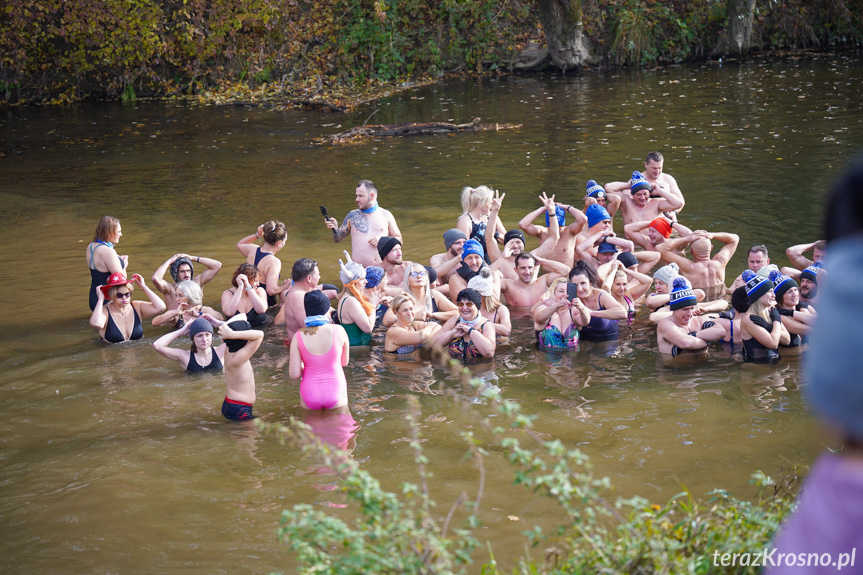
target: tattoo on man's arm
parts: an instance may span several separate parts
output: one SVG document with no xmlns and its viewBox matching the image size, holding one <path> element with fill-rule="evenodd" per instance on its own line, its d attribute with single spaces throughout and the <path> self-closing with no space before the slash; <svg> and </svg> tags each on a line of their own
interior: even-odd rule
<svg viewBox="0 0 863 575">
<path fill-rule="evenodd" d="M 332 230 L 334 242 L 339 242 L 343 240 L 350 232 L 350 225 L 351 211 L 345 218 L 341 226 Z"/>
</svg>

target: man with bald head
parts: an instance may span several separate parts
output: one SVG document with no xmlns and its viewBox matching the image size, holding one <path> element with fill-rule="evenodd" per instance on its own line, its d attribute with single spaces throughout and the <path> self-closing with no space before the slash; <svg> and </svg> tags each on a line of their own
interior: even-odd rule
<svg viewBox="0 0 863 575">
<path fill-rule="evenodd" d="M 664 261 L 675 263 L 679 266 L 680 274 L 687 278 L 695 289 L 702 289 L 710 296 L 724 293 L 725 285 L 726 266 L 736 250 L 740 238 L 735 234 L 719 232 L 711 233 L 701 230 L 697 230 L 690 234 L 676 239 L 666 240 L 657 246 Z M 678 249 L 689 244 L 693 260 L 691 260 L 677 253 Z M 711 258 L 712 243 L 714 239 L 724 244 L 716 254 Z"/>
</svg>

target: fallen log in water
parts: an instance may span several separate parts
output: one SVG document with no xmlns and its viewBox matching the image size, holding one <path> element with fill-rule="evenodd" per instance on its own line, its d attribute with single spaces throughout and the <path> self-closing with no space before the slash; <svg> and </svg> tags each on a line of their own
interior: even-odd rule
<svg viewBox="0 0 863 575">
<path fill-rule="evenodd" d="M 317 142 L 321 144 L 345 144 L 380 137 L 429 135 L 446 134 L 462 132 L 513 129 L 520 128 L 522 124 L 480 124 L 480 118 L 475 118 L 472 122 L 465 124 L 455 124 L 442 122 L 420 123 L 407 123 L 383 125 L 367 125 L 355 127 L 343 132 L 321 138 Z"/>
</svg>

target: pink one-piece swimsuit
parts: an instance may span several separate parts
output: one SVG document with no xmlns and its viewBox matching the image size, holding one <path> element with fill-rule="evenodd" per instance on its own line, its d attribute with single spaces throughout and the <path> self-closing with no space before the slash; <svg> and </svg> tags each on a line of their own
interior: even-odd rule
<svg viewBox="0 0 863 575">
<path fill-rule="evenodd" d="M 347 391 L 345 375 L 340 360 L 341 347 L 335 327 L 331 328 L 333 339 L 330 350 L 321 355 L 316 355 L 309 352 L 305 346 L 301 332 L 297 333 L 299 351 L 304 365 L 300 388 L 301 397 L 309 409 L 331 409 L 339 405 L 347 404 Z"/>
</svg>

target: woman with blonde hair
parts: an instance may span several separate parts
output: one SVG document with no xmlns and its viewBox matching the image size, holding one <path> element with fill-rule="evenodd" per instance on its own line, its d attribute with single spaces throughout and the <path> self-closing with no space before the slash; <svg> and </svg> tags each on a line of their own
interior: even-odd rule
<svg viewBox="0 0 863 575">
<path fill-rule="evenodd" d="M 103 216 L 100 221 L 94 233 L 93 239 L 87 248 L 88 265 L 91 275 L 91 284 L 89 296 L 89 306 L 92 312 L 97 302 L 97 286 L 104 285 L 112 274 L 125 274 L 125 270 L 128 264 L 128 256 L 117 254 L 114 247 L 119 241 L 122 235 L 121 226 L 119 220 L 111 216 Z"/>
<path fill-rule="evenodd" d="M 185 280 L 176 284 L 174 288 L 175 297 L 179 306 L 152 319 L 152 326 L 161 326 L 174 320 L 176 329 L 182 328 L 184 324 L 207 313 L 217 320 L 224 320 L 223 315 L 212 308 L 202 304 L 203 293 L 200 285 L 191 280 Z"/>
<path fill-rule="evenodd" d="M 601 288 L 607 292 L 627 311 L 627 325 L 631 325 L 635 321 L 636 311 L 636 302 L 645 296 L 653 282 L 653 278 L 637 271 L 636 267 L 638 262 L 629 251 L 618 254 L 616 271 L 608 274 Z"/>
<path fill-rule="evenodd" d="M 741 277 L 747 282 L 745 286 L 749 308 L 746 314 L 741 319 L 740 329 L 745 361 L 756 363 L 774 363 L 780 359 L 778 349 L 781 344 L 787 346 L 790 342 L 790 335 L 787 329 L 783 324 L 782 317 L 776 308 L 776 298 L 773 290 L 775 285 L 769 278 L 754 274 L 749 270 L 745 270 Z"/>
<path fill-rule="evenodd" d="M 261 281 L 260 285 L 267 294 L 267 304 L 270 308 L 278 303 L 277 295 L 289 289 L 293 283 L 286 281 L 279 285 L 280 273 L 283 262 L 274 255 L 284 247 L 287 237 L 287 232 L 284 223 L 274 220 L 270 220 L 258 227 L 256 233 L 245 237 L 238 241 L 236 247 L 246 258 L 247 263 L 254 265 L 260 271 Z M 259 247 L 254 244 L 255 240 L 263 238 L 264 244 Z"/>
<path fill-rule="evenodd" d="M 467 235 L 469 239 L 476 239 L 483 247 L 485 263 L 490 263 L 487 241 L 487 237 L 490 236 L 501 245 L 506 230 L 497 214 L 501 206 L 505 194 L 501 195 L 487 186 L 481 186 L 474 188 L 467 186 L 462 189 L 461 200 L 463 214 L 457 219 L 456 227 Z"/>
<path fill-rule="evenodd" d="M 111 274 L 104 285 L 98 286 L 97 303 L 91 315 L 90 326 L 98 330 L 102 340 L 108 343 L 120 343 L 131 340 L 136 340 L 143 337 L 142 319 L 165 311 L 165 303 L 158 295 L 147 287 L 142 277 L 135 273 L 130 280 L 121 273 Z M 133 301 L 131 298 L 136 282 L 148 297 L 149 301 Z"/>
<path fill-rule="evenodd" d="M 413 311 L 415 319 L 421 321 L 444 322 L 457 314 L 457 309 L 454 303 L 437 290 L 430 287 L 430 273 L 429 268 L 414 262 L 408 262 L 409 264 L 404 275 L 403 287 L 404 293 L 410 295 L 414 303 Z M 383 322 L 385 326 L 392 325 L 396 317 L 391 309 L 385 314 Z"/>
<path fill-rule="evenodd" d="M 412 297 L 404 292 L 394 298 L 390 307 L 395 315 L 395 321 L 387 330 L 385 340 L 385 351 L 390 353 L 405 354 L 411 353 L 424 346 L 431 336 L 441 329 L 440 324 L 415 320 L 414 311 L 414 301 Z"/>
</svg>

